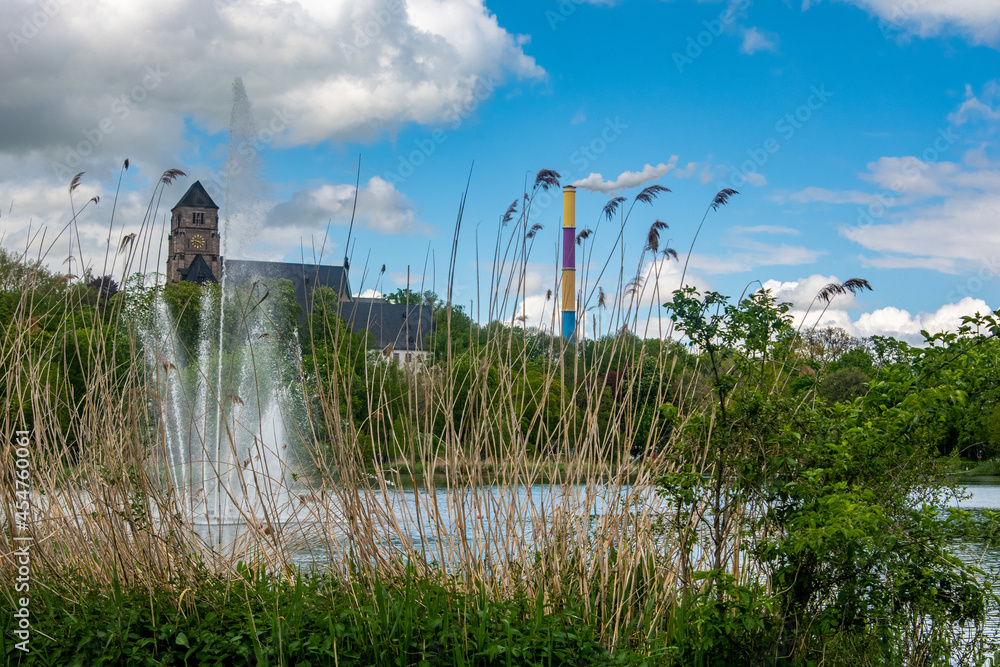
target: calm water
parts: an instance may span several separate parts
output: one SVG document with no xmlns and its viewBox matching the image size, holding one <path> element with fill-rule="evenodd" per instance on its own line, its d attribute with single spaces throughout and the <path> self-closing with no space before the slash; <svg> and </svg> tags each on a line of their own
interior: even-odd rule
<svg viewBox="0 0 1000 667">
<path fill-rule="evenodd" d="M 1000 541 L 978 540 L 967 542 L 958 543 L 955 548 L 956 554 L 966 562 L 977 566 L 993 576 L 1000 575 Z M 991 510 L 1000 511 L 1000 484 L 994 483 L 970 483 L 963 486 L 967 497 L 959 501 L 957 505 L 974 513 L 984 510 Z"/>
<path fill-rule="evenodd" d="M 526 510 L 519 516 L 500 520 L 500 507 L 491 507 L 505 494 L 498 489 L 489 487 L 461 492 L 438 489 L 432 498 L 422 493 L 420 501 L 412 489 L 392 489 L 384 496 L 377 494 L 372 497 L 373 506 L 367 509 L 385 517 L 393 517 L 391 528 L 386 522 L 373 522 L 385 532 L 380 538 L 389 546 L 401 547 L 400 540 L 404 538 L 420 550 L 428 550 L 432 558 L 436 556 L 438 529 L 451 536 L 461 532 L 470 543 L 498 538 L 496 531 L 519 533 L 518 537 L 530 542 L 539 519 L 557 510 L 583 503 L 589 509 L 591 521 L 606 512 L 612 504 L 635 502 L 627 487 L 615 493 L 596 487 L 535 485 L 517 490 L 517 503 L 506 497 L 502 504 L 507 509 L 512 504 Z M 340 533 L 336 526 L 343 513 L 330 503 L 321 512 L 290 502 L 285 506 L 296 510 L 282 512 L 281 522 L 296 525 L 304 532 Z M 956 544 L 956 553 L 964 560 L 992 574 L 1000 574 L 1000 541 L 978 541 Z M 986 483 L 963 484 L 964 497 L 956 505 L 974 512 L 1000 509 L 1000 478 Z M 244 523 L 224 521 L 218 524 L 198 522 L 193 528 L 209 544 L 232 546 L 247 529 Z M 306 548 L 296 555 L 295 561 L 326 560 L 319 550 Z M 651 495 L 640 504 L 657 504 L 657 498 Z"/>
</svg>

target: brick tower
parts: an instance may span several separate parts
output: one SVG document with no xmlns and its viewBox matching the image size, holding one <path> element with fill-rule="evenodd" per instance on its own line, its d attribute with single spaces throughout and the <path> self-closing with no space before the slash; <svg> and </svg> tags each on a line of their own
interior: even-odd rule
<svg viewBox="0 0 1000 667">
<path fill-rule="evenodd" d="M 221 239 L 219 233 L 218 208 L 200 182 L 195 181 L 173 209 L 168 244 L 167 282 L 177 282 L 184 280 L 201 283 L 206 282 L 220 282 L 222 274 Z"/>
</svg>

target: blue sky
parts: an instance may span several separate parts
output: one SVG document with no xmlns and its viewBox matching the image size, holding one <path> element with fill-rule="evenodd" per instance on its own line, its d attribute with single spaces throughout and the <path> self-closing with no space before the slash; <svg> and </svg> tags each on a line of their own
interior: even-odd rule
<svg viewBox="0 0 1000 667">
<path fill-rule="evenodd" d="M 480 286 L 489 283 L 489 257 L 500 217 L 542 168 L 560 171 L 562 184 L 578 184 L 578 228 L 594 228 L 610 196 L 633 197 L 650 184 L 671 188 L 651 206 L 637 205 L 625 228 L 625 281 L 640 273 L 644 309 L 678 286 L 680 266 L 666 259 L 639 262 L 648 227 L 659 218 L 670 225 L 661 236 L 684 257 L 714 193 L 727 186 L 740 190 L 728 205 L 709 215 L 691 259 L 687 282 L 735 296 L 757 280 L 803 310 L 824 283 L 856 277 L 868 279 L 875 291 L 835 301 L 822 320 L 858 335 L 889 334 L 917 341 L 919 330 L 953 327 L 961 314 L 992 308 L 1000 285 L 1000 180 L 996 136 L 1000 121 L 1000 5 L 986 0 L 650 1 L 485 2 L 478 0 L 375 0 L 350 3 L 168 0 L 149 7 L 105 0 L 82 3 L 16 0 L 0 7 L 4 54 L 0 61 L 0 230 L 5 248 L 30 245 L 28 230 L 48 226 L 50 238 L 71 219 L 67 185 L 73 173 L 87 171 L 74 199 L 102 198 L 78 218 L 84 263 L 100 273 L 120 161 L 131 159 L 111 236 L 138 230 L 158 174 L 174 166 L 189 174 L 164 191 L 161 215 L 199 178 L 225 207 L 221 175 L 226 171 L 234 77 L 241 77 L 254 112 L 259 170 L 230 188 L 233 238 L 225 253 L 288 260 L 310 255 L 329 227 L 325 259 L 342 259 L 360 159 L 361 193 L 350 253 L 354 288 L 392 291 L 410 279 L 443 293 L 453 228 L 461 194 L 472 171 L 457 261 L 456 302 L 477 302 L 475 235 L 480 234 Z M 555 286 L 561 206 L 558 196 L 534 204 L 531 221 L 542 224 L 526 271 L 525 300 L 507 315 L 523 312 L 529 323 L 547 323 L 545 292 Z M 602 264 L 619 229 L 606 220 L 591 241 Z M 52 266 L 74 266 L 60 243 L 47 259 Z M 609 294 L 618 294 L 617 269 L 599 284 Z M 149 239 L 154 249 L 162 245 L 159 226 Z M 655 306 L 638 319 L 657 318 Z"/>
</svg>

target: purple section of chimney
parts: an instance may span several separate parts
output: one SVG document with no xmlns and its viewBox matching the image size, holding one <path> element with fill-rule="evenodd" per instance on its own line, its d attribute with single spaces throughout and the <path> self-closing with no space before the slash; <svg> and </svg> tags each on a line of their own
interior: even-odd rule
<svg viewBox="0 0 1000 667">
<path fill-rule="evenodd" d="M 575 227 L 563 227 L 563 269 L 575 269 Z"/>
</svg>

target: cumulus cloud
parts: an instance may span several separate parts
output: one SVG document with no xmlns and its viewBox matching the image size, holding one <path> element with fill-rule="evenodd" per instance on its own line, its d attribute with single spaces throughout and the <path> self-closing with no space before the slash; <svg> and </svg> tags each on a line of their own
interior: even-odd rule
<svg viewBox="0 0 1000 667">
<path fill-rule="evenodd" d="M 507 32 L 481 0 L 360 0 L 353 2 L 259 0 L 255 2 L 170 0 L 142 6 L 118 0 L 43 3 L 18 0 L 0 3 L 0 29 L 7 55 L 0 59 L 0 203 L 14 209 L 3 216 L 4 244 L 24 242 L 28 225 L 49 225 L 49 239 L 66 224 L 68 207 L 66 188 L 74 173 L 87 172 L 77 196 L 99 193 L 102 202 L 76 221 L 85 251 L 103 259 L 117 178 L 124 157 L 132 161 L 122 191 L 118 204 L 114 237 L 123 221 L 142 222 L 152 187 L 164 170 L 178 166 L 202 181 L 219 203 L 225 179 L 218 164 L 226 159 L 226 135 L 233 107 L 232 80 L 242 75 L 258 127 L 251 150 L 383 137 L 413 123 L 455 127 L 509 79 L 539 81 L 546 74 L 524 50 L 528 38 Z M 286 201 L 283 239 L 256 239 L 261 259 L 282 257 L 292 238 L 308 240 L 327 218 L 340 212 L 345 189 L 333 185 Z M 388 184 L 370 180 L 361 194 L 374 206 L 363 223 L 379 231 L 419 231 L 423 228 L 403 197 Z M 191 180 L 167 189 L 161 202 L 175 202 Z M 152 260 L 165 251 L 165 239 L 148 237 Z"/>
<path fill-rule="evenodd" d="M 826 286 L 833 283 L 839 284 L 843 281 L 832 275 L 813 274 L 795 281 L 786 281 L 768 280 L 763 283 L 763 288 L 770 291 L 779 302 L 789 302 L 798 309 L 804 311 L 814 304 L 817 294 Z M 853 293 L 849 293 L 835 297 L 834 302 L 838 309 L 854 308 L 857 304 L 857 298 Z"/>
<path fill-rule="evenodd" d="M 545 74 L 523 50 L 523 40 L 504 31 L 480 0 L 411 0 L 405 4 L 363 0 L 346 4 L 309 0 L 293 3 L 269 0 L 253 3 L 165 0 L 143 9 L 115 0 L 96 0 L 88 3 L 59 3 L 58 12 L 11 56 L 0 61 L 0 76 L 5 92 L 5 116 L 22 122 L 3 124 L 19 130 L 0 133 L 0 149 L 75 144 L 80 131 L 101 120 L 101 115 L 122 115 L 131 106 L 131 125 L 152 133 L 165 115 L 179 125 L 185 113 L 213 131 L 227 127 L 230 110 L 229 83 L 240 72 L 260 108 L 284 110 L 293 117 L 284 140 L 293 143 L 308 143 L 391 130 L 406 122 L 437 122 L 467 106 L 506 73 L 529 79 Z M 22 32 L 22 21 L 38 8 L 34 3 L 2 3 L 0 21 L 4 34 Z"/>
<path fill-rule="evenodd" d="M 954 330 L 960 327 L 962 316 L 992 312 L 984 300 L 967 296 L 956 302 L 943 305 L 935 311 L 912 314 L 907 310 L 889 306 L 861 313 L 852 318 L 851 313 L 863 307 L 864 292 L 860 298 L 850 293 L 835 297 L 828 305 L 815 299 L 817 294 L 826 284 L 843 282 L 836 276 L 815 274 L 795 281 L 783 281 L 770 280 L 763 283 L 763 287 L 771 292 L 779 302 L 790 302 L 793 306 L 789 313 L 796 326 L 840 327 L 853 336 L 866 337 L 875 335 L 890 336 L 915 344 L 924 341 L 920 331 L 925 330 L 931 333 Z"/>
<path fill-rule="evenodd" d="M 673 155 L 667 163 L 660 163 L 654 167 L 647 163 L 640 172 L 626 171 L 622 173 L 613 181 L 605 181 L 600 173 L 592 173 L 585 178 L 575 181 L 572 185 L 590 191 L 609 193 L 643 185 L 659 179 L 675 168 L 679 156 Z"/>
<path fill-rule="evenodd" d="M 962 323 L 962 316 L 992 312 L 984 300 L 966 297 L 955 303 L 945 304 L 932 313 L 921 312 L 916 314 L 910 314 L 907 310 L 890 307 L 879 309 L 869 313 L 863 313 L 854 323 L 854 334 L 862 336 L 881 335 L 894 337 L 912 343 L 919 343 L 923 341 L 922 330 L 934 333 L 956 330 Z"/>
<path fill-rule="evenodd" d="M 338 225 L 348 225 L 355 207 L 355 186 L 348 184 L 324 184 L 314 188 L 296 192 L 287 201 L 277 204 L 268 215 L 268 224 L 277 227 L 301 225 L 317 228 L 324 226 L 329 220 Z M 411 202 L 390 183 L 378 176 L 374 176 L 358 191 L 356 222 L 369 229 L 388 234 L 407 234 L 426 231 L 427 227 L 417 219 Z"/>
<path fill-rule="evenodd" d="M 897 0 L 842 0 L 866 10 L 879 19 L 879 27 L 887 37 L 907 34 L 927 37 L 946 32 L 957 32 L 966 36 L 975 43 L 997 44 L 1000 37 L 1000 6 L 992 0 L 940 0 L 936 2 L 901 2 Z M 804 11 L 819 0 L 803 0 Z"/>
</svg>

